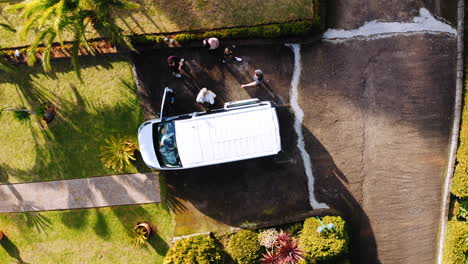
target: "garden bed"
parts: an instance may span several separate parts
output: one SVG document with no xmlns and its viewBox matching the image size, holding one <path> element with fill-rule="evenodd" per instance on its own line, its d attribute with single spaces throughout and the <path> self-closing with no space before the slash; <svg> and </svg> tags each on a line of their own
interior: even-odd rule
<svg viewBox="0 0 468 264">
<path fill-rule="evenodd" d="M 266 261 L 275 259 L 282 263 L 288 258 L 291 264 L 296 263 L 306 263 L 300 260 L 305 260 L 309 263 L 348 263 L 349 238 L 345 221 L 340 216 L 326 216 L 322 218 L 309 218 L 303 221 L 266 229 L 246 230 L 221 234 L 197 235 L 183 238 L 176 241 L 164 259 L 164 264 L 200 263 L 232 263 L 240 264 L 263 263 L 274 263 Z"/>
</svg>

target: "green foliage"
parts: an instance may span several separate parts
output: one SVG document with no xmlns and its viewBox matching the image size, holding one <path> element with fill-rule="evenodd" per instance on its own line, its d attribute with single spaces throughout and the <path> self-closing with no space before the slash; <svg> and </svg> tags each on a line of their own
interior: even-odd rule
<svg viewBox="0 0 468 264">
<path fill-rule="evenodd" d="M 456 205 L 454 206 L 458 209 L 454 212 L 458 218 L 464 220 L 468 222 L 468 197 L 467 197 L 460 199 L 458 202 L 458 199 L 455 203 Z"/>
<path fill-rule="evenodd" d="M 295 223 L 289 226 L 286 230 L 291 236 L 295 238 L 299 237 L 300 234 L 302 229 L 303 229 L 303 223 L 301 222 L 297 222 L 299 223 Z"/>
<path fill-rule="evenodd" d="M 457 166 L 456 167 L 454 176 L 452 180 L 451 187 L 451 193 L 458 197 L 468 197 L 468 166 L 467 164 L 468 160 L 464 157 L 460 156 L 460 152 L 464 151 L 468 151 L 465 147 L 465 145 L 468 144 L 468 138 L 466 143 L 461 138 L 460 141 L 461 143 L 458 152 L 459 153 L 457 159 L 458 157 L 459 162 Z M 462 128 L 463 131 L 466 128 Z"/>
<path fill-rule="evenodd" d="M 340 216 L 326 216 L 322 218 L 322 222 L 326 225 L 333 222 L 334 228 L 332 231 L 327 231 L 319 234 L 316 229 L 322 224 L 315 218 L 309 218 L 305 220 L 302 232 L 299 239 L 299 246 L 305 252 L 304 256 L 309 262 L 318 261 L 330 261 L 338 259 L 348 252 L 349 237 L 346 230 L 346 223 Z"/>
<path fill-rule="evenodd" d="M 262 29 L 262 37 L 267 38 L 277 38 L 281 36 L 282 36 L 282 34 L 281 29 L 279 25 L 269 25 L 267 26 L 263 26 Z"/>
<path fill-rule="evenodd" d="M 30 120 L 30 116 L 31 114 L 29 112 L 25 111 L 15 110 L 17 111 L 13 111 L 13 115 L 15 120 L 22 122 L 24 122 Z M 20 109 L 24 109 L 24 107 L 22 106 L 16 108 Z"/>
<path fill-rule="evenodd" d="M 58 0 L 50 0 L 46 1 L 40 0 L 26 0 L 8 7 L 13 13 L 20 9 L 21 17 L 26 21 L 19 33 L 20 37 L 25 39 L 28 34 L 33 34 L 36 36 L 27 53 L 29 65 L 34 65 L 36 61 L 36 56 L 40 45 L 44 46 L 41 57 L 42 61 L 42 65 L 45 71 L 51 71 L 51 66 L 50 61 L 53 49 L 53 43 L 58 42 L 62 45 L 65 37 L 72 36 L 72 41 L 73 45 L 71 51 L 72 62 L 79 77 L 79 71 L 77 61 L 80 47 L 85 48 L 90 54 L 94 54 L 86 35 L 86 28 L 92 27 L 100 34 L 114 44 L 122 45 L 134 50 L 130 40 L 116 24 L 111 14 L 113 10 L 135 8 L 139 6 L 125 0 L 115 0 L 111 1 L 103 0 L 78 0 L 74 1 Z"/>
<path fill-rule="evenodd" d="M 106 145 L 100 147 L 101 153 L 101 160 L 104 164 L 105 167 L 110 168 L 114 170 L 119 171 L 123 170 L 124 166 L 130 164 L 130 160 L 135 160 L 134 153 L 137 148 L 136 144 L 132 140 L 128 138 L 123 137 L 118 139 L 112 136 L 104 140 Z"/>
<path fill-rule="evenodd" d="M 239 264 L 247 264 L 258 263 L 261 257 L 261 252 L 262 248 L 259 242 L 257 233 L 253 231 L 249 230 L 242 230 L 232 236 L 230 240 L 227 248 L 228 252 L 235 261 Z"/>
<path fill-rule="evenodd" d="M 142 45 L 149 44 L 159 44 L 164 43 L 164 37 L 159 35 L 158 36 L 154 35 L 133 35 L 135 36 L 131 36 L 131 39 L 132 43 L 139 44 L 144 44 Z"/>
<path fill-rule="evenodd" d="M 281 24 L 247 27 L 240 27 L 221 30 L 215 30 L 202 33 L 182 33 L 178 34 L 173 37 L 178 43 L 187 43 L 191 41 L 196 41 L 208 38 L 215 37 L 221 39 L 235 39 L 258 38 L 274 38 L 298 36 L 305 36 L 309 34 L 320 32 L 320 20 L 305 20 L 303 21 L 299 21 Z M 163 36 L 142 35 L 140 36 L 132 36 L 132 43 L 144 44 L 163 43 Z"/>
<path fill-rule="evenodd" d="M 195 40 L 201 40 L 202 38 L 203 37 L 199 34 L 189 34 L 181 33 L 183 34 L 179 34 L 174 37 L 175 38 L 173 39 L 179 43 L 186 43 Z"/>
<path fill-rule="evenodd" d="M 224 252 L 221 248 L 218 242 L 214 240 L 211 236 L 205 235 L 198 235 L 178 240 L 175 244 L 167 253 L 166 257 L 164 259 L 163 264 L 186 264 L 190 263 L 205 264 L 225 264 L 226 257 Z"/>
<path fill-rule="evenodd" d="M 147 230 L 143 227 L 138 227 L 138 226 L 133 229 L 133 236 L 132 240 L 133 244 L 134 247 L 139 246 L 141 246 L 146 243 L 148 238 L 148 234 Z"/>
<path fill-rule="evenodd" d="M 447 225 L 447 232 L 445 240 L 444 252 L 443 254 L 444 264 L 459 264 L 466 263 L 468 251 L 468 223 L 459 221 L 449 221 Z"/>
</svg>

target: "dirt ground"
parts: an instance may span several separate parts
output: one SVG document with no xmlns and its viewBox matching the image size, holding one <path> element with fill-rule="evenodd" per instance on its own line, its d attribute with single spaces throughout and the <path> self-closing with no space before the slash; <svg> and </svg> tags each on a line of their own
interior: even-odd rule
<svg viewBox="0 0 468 264">
<path fill-rule="evenodd" d="M 455 37 L 441 34 L 402 36 L 370 41 L 356 40 L 339 43 L 319 42 L 302 46 L 302 75 L 299 89 L 301 106 L 305 113 L 303 132 L 305 137 L 306 147 L 312 158 L 317 199 L 341 211 L 348 217 L 352 239 L 352 263 L 432 263 L 435 259 L 440 211 L 441 189 L 448 151 L 455 81 Z M 293 117 L 288 107 L 281 107 L 279 113 L 285 150 L 279 165 L 272 157 L 180 172 L 166 177 L 174 196 L 190 201 L 200 212 L 222 223 L 235 226 L 270 219 L 309 209 L 306 181 L 300 156 L 295 147 L 296 136 L 292 128 Z M 144 87 L 140 92 L 146 118 L 151 118 L 158 112 L 162 90 L 166 85 L 175 89 L 180 114 L 202 109 L 193 101 L 199 89 L 206 86 L 218 95 L 219 102 L 256 97 L 287 105 L 293 64 L 292 52 L 284 46 L 252 46 L 238 48 L 237 53 L 246 61 L 223 66 L 216 56 L 208 56 L 205 50 L 195 49 L 150 52 L 136 55 L 134 60 Z M 407 21 L 424 5 L 431 10 L 444 9 L 435 1 L 336 1 L 336 15 L 334 25 L 344 28 L 352 28 L 372 19 Z M 173 53 L 188 59 L 185 76 L 179 80 L 171 76 L 165 64 L 165 58 Z M 267 85 L 252 89 L 240 89 L 240 83 L 249 82 L 255 68 L 262 68 L 266 73 Z M 349 15 L 343 10 L 351 10 Z"/>
</svg>

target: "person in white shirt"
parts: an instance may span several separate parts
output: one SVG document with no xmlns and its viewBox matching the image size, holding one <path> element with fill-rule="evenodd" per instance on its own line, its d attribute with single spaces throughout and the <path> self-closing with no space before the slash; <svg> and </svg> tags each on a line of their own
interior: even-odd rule
<svg viewBox="0 0 468 264">
<path fill-rule="evenodd" d="M 207 104 L 212 105 L 214 104 L 214 100 L 216 96 L 216 94 L 206 88 L 202 88 L 198 94 L 196 99 L 196 103 L 197 102 L 201 104 Z"/>
</svg>

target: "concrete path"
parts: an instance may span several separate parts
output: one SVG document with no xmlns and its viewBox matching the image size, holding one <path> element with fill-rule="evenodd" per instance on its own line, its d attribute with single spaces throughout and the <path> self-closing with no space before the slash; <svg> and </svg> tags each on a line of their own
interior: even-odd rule
<svg viewBox="0 0 468 264">
<path fill-rule="evenodd" d="M 55 181 L 0 185 L 0 212 L 18 212 L 56 210 L 88 208 L 160 202 L 159 182 L 157 176 L 153 173 L 135 174 L 117 175 L 79 179 Z"/>
</svg>

